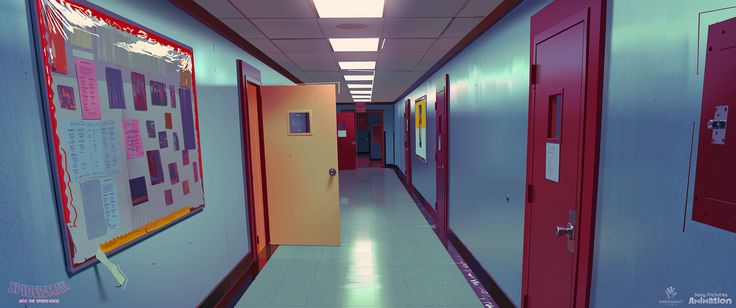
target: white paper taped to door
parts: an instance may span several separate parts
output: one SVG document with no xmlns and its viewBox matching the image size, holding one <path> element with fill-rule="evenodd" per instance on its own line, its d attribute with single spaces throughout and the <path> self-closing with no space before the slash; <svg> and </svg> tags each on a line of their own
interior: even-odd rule
<svg viewBox="0 0 736 308">
<path fill-rule="evenodd" d="M 559 182 L 559 171 L 560 149 L 560 144 L 556 143 L 546 142 L 546 149 L 545 178 L 555 182 Z"/>
</svg>

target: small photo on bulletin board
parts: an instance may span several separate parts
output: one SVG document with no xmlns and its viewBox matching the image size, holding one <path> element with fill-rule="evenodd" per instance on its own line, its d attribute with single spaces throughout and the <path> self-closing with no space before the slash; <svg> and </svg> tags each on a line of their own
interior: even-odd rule
<svg viewBox="0 0 736 308">
<path fill-rule="evenodd" d="M 427 96 L 425 95 L 415 101 L 415 154 L 420 161 L 427 162 L 427 109 Z"/>
<path fill-rule="evenodd" d="M 66 256 L 67 271 L 75 273 L 94 263 L 98 256 L 114 254 L 202 210 L 204 206 L 201 157 L 192 49 L 85 1 L 51 0 L 33 0 L 37 51 L 44 82 L 43 91 L 49 143 L 59 217 Z"/>
</svg>

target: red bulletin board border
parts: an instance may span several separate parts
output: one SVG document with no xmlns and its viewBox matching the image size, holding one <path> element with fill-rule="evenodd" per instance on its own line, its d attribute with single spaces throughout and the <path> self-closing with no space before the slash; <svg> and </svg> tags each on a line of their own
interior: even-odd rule
<svg viewBox="0 0 736 308">
<path fill-rule="evenodd" d="M 52 70 L 49 60 L 50 56 L 46 37 L 47 29 L 42 9 L 44 0 L 28 0 L 31 8 L 31 22 L 33 26 L 38 65 L 41 71 L 39 75 L 40 88 L 46 104 L 43 109 L 46 117 L 46 127 L 49 144 L 50 162 L 55 184 L 54 186 L 60 226 L 68 274 L 74 274 L 88 267 L 97 261 L 95 255 L 80 263 L 74 263 L 74 243 L 67 225 L 76 221 L 71 221 L 69 206 L 71 202 L 63 192 L 67 189 L 67 184 L 64 179 L 64 170 L 60 164 L 62 160 L 59 136 L 56 132 L 58 127 L 55 108 L 53 104 L 54 95 Z M 154 43 L 158 43 L 189 56 L 191 65 L 193 105 L 195 121 L 195 131 L 197 139 L 198 166 L 199 170 L 200 184 L 204 186 L 198 109 L 193 51 L 190 47 L 164 36 L 86 1 L 82 0 L 48 0 L 68 4 L 73 9 L 104 22 L 117 29 L 131 34 Z M 157 228 L 106 252 L 107 256 L 115 254 L 203 210 L 204 204 L 190 208 L 187 214 L 172 220 Z"/>
</svg>

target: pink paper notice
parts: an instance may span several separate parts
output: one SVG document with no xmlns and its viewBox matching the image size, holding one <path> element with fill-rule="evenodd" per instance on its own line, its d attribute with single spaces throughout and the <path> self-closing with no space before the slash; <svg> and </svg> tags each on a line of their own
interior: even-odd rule
<svg viewBox="0 0 736 308">
<path fill-rule="evenodd" d="M 96 76 L 96 68 L 94 62 L 87 60 L 77 58 L 75 59 L 81 106 L 83 119 L 88 120 L 100 120 L 101 118 L 100 104 L 98 92 L 98 84 Z"/>
<path fill-rule="evenodd" d="M 140 133 L 139 120 L 135 119 L 127 120 L 129 119 L 124 119 L 123 122 L 124 135 L 126 147 L 127 157 L 129 159 L 143 157 L 143 152 L 144 150 Z"/>
</svg>

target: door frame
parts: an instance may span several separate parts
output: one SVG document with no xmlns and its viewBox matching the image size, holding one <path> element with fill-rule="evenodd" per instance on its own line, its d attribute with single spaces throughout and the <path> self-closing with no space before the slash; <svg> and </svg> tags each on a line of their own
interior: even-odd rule
<svg viewBox="0 0 736 308">
<path fill-rule="evenodd" d="M 445 100 L 443 113 L 445 116 L 444 123 L 446 123 L 445 127 L 439 128 L 444 124 L 436 119 L 437 128 L 435 131 L 436 144 L 440 144 L 444 145 L 442 159 L 444 163 L 444 185 L 439 185 L 440 179 L 436 177 L 436 190 L 443 189 L 444 191 L 442 205 L 440 200 L 436 200 L 436 221 L 441 240 L 446 246 L 449 230 L 449 182 L 450 178 L 449 173 L 449 151 L 450 101 L 450 85 L 449 74 L 445 74 L 437 83 L 435 93 L 435 98 L 440 91 L 444 91 Z M 441 113 L 438 109 L 437 101 L 435 99 L 435 118 Z M 435 145 L 435 166 L 440 157 Z M 438 132 L 442 132 L 441 137 L 441 142 L 437 137 Z M 444 204 L 444 210 L 439 209 Z"/>
<path fill-rule="evenodd" d="M 404 145 L 405 173 L 406 183 L 407 187 L 412 187 L 412 159 L 413 157 L 411 151 L 411 111 L 411 99 L 407 99 L 405 102 L 404 121 L 403 126 L 405 143 Z"/>
<path fill-rule="evenodd" d="M 266 178 L 266 172 L 263 129 L 263 122 L 261 108 L 262 101 L 261 97 L 260 84 L 250 78 L 244 68 L 249 65 L 241 60 L 237 60 L 237 82 L 240 106 L 240 110 L 243 146 L 241 147 L 243 151 L 243 161 L 245 169 L 244 177 L 246 186 L 247 198 L 246 197 L 249 235 L 249 247 L 254 259 L 259 259 L 257 248 L 256 238 L 257 232 L 255 210 L 254 184 L 252 180 L 253 172 L 252 163 L 253 159 L 259 159 L 261 163 L 261 178 L 263 198 L 264 233 L 264 240 L 267 248 L 270 244 L 270 234 L 268 214 L 268 204 Z M 259 157 L 252 157 L 250 149 L 250 145 L 254 142 L 251 138 L 247 88 L 249 84 L 255 86 L 257 91 L 258 120 L 260 152 Z"/>
<path fill-rule="evenodd" d="M 530 46 L 530 73 L 528 127 L 528 143 L 533 140 L 533 131 L 535 67 L 535 47 L 537 43 L 562 31 L 582 20 L 587 23 L 585 78 L 583 89 L 584 93 L 584 103 L 582 147 L 582 157 L 579 186 L 581 202 L 578 206 L 577 245 L 573 284 L 573 307 L 587 307 L 589 302 L 594 244 L 595 218 L 598 180 L 601 109 L 605 51 L 604 45 L 606 29 L 606 0 L 557 1 L 548 5 L 531 17 Z M 523 271 L 522 280 L 522 307 L 528 307 L 529 270 L 531 218 L 531 207 L 534 191 L 532 186 L 533 146 L 527 146 L 527 164 L 525 205 Z"/>
</svg>

